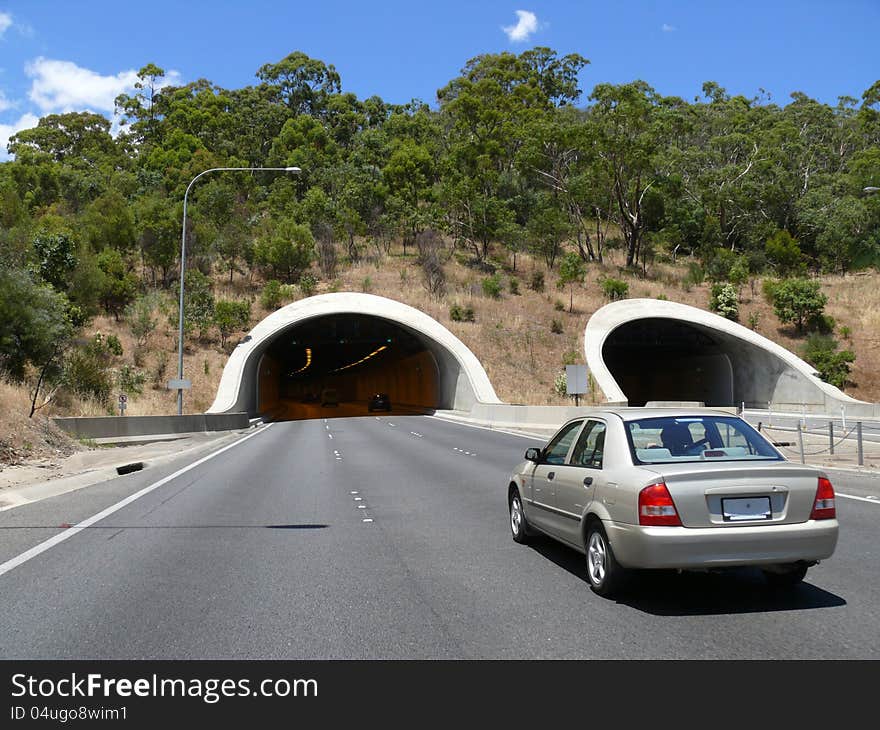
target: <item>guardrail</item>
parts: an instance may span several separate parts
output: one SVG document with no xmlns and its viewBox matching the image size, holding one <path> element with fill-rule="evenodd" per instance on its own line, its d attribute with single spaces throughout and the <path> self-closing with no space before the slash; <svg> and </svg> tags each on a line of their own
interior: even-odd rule
<svg viewBox="0 0 880 730">
<path fill-rule="evenodd" d="M 794 426 L 770 426 L 758 420 L 757 429 L 768 436 L 778 448 L 790 454 L 799 456 L 801 463 L 806 463 L 806 456 L 814 457 L 826 454 L 830 457 L 844 455 L 855 456 L 857 466 L 865 466 L 866 446 L 872 458 L 880 458 L 880 428 L 875 424 L 866 424 L 861 421 L 852 422 L 848 428 L 836 427 L 834 420 L 829 420 L 822 426 L 813 425 L 807 429 L 801 421 L 796 422 Z M 796 433 L 796 442 L 782 442 L 776 434 L 782 433 Z"/>
</svg>

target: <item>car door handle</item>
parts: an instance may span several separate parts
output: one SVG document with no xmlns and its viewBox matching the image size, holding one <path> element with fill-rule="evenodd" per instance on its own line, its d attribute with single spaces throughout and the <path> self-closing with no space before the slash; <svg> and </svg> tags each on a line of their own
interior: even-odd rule
<svg viewBox="0 0 880 730">
<path fill-rule="evenodd" d="M 552 481 L 555 477 L 555 472 L 549 472 L 547 475 L 547 479 L 548 481 Z"/>
<path fill-rule="evenodd" d="M 588 476 L 583 479 L 583 483 L 585 487 L 589 487 L 592 486 L 593 482 L 593 477 Z"/>
</svg>

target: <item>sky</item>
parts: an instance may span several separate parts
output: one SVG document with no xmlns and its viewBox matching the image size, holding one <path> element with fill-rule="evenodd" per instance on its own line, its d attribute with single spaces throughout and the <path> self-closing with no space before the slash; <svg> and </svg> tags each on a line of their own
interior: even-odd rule
<svg viewBox="0 0 880 730">
<path fill-rule="evenodd" d="M 389 102 L 404 103 L 416 98 L 435 106 L 437 90 L 454 78 L 469 59 L 482 53 L 520 52 L 546 45 L 561 54 L 578 53 L 591 61 L 579 75 L 584 103 L 595 84 L 645 80 L 660 93 L 694 100 L 706 80 L 716 81 L 730 93 L 766 97 L 783 106 L 795 90 L 832 105 L 842 94 L 860 99 L 862 92 L 880 78 L 880 0 L 741 0 L 737 2 L 656 0 L 480 1 L 447 0 L 429 3 L 416 0 L 361 1 L 325 0 L 295 1 L 161 0 L 140 3 L 105 0 L 0 0 L 0 159 L 4 159 L 7 138 L 19 129 L 31 127 L 45 114 L 87 110 L 113 116 L 113 98 L 132 89 L 137 70 L 151 62 L 165 69 L 172 83 L 186 83 L 203 77 L 227 89 L 256 83 L 256 69 L 298 50 L 337 67 L 344 90 L 364 99 L 375 94 Z"/>
</svg>

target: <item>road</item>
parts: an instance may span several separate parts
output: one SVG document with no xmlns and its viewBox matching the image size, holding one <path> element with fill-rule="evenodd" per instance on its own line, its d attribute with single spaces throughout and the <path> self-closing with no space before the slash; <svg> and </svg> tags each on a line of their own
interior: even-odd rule
<svg viewBox="0 0 880 730">
<path fill-rule="evenodd" d="M 507 524 L 506 477 L 531 441 L 520 436 L 473 428 L 430 417 L 393 415 L 273 423 L 182 474 L 185 460 L 0 513 L 0 659 L 229 658 L 233 659 L 398 658 L 880 658 L 880 542 L 877 538 L 880 507 L 866 498 L 880 493 L 880 479 L 845 473 L 832 475 L 838 490 L 864 499 L 838 499 L 841 537 L 836 555 L 811 570 L 805 583 L 789 595 L 767 592 L 756 570 L 724 575 L 662 573 L 645 577 L 637 591 L 617 601 L 601 599 L 588 590 L 582 556 L 545 539 L 525 547 L 512 542 Z M 75 534 L 63 527 L 91 518 L 141 491 L 145 493 Z M 38 553 L 31 549 L 56 536 L 62 541 Z"/>
</svg>

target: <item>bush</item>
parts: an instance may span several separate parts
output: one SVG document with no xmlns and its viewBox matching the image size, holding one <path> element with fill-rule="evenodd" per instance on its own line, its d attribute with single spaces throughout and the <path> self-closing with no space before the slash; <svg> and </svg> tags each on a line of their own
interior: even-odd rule
<svg viewBox="0 0 880 730">
<path fill-rule="evenodd" d="M 509 293 L 512 295 L 519 295 L 520 291 L 519 290 L 519 283 L 517 279 L 512 276 L 509 281 Z"/>
<path fill-rule="evenodd" d="M 281 305 L 282 299 L 282 285 L 280 281 L 274 279 L 266 282 L 260 296 L 260 303 L 264 310 L 275 310 Z"/>
<path fill-rule="evenodd" d="M 142 394 L 144 385 L 146 381 L 146 374 L 135 367 L 125 364 L 116 372 L 116 382 L 121 392 L 125 393 L 138 395 Z"/>
<path fill-rule="evenodd" d="M 784 323 L 794 324 L 799 334 L 803 333 L 807 324 L 812 323 L 816 326 L 821 326 L 824 307 L 827 302 L 827 296 L 823 294 L 819 283 L 804 279 L 789 279 L 781 282 L 773 288 L 773 302 L 774 310 L 778 318 Z"/>
<path fill-rule="evenodd" d="M 580 355 L 577 350 L 569 350 L 562 354 L 562 360 L 564 365 L 571 365 L 576 364 Z"/>
<path fill-rule="evenodd" d="M 551 332 L 555 334 L 562 334 L 564 331 L 562 322 L 554 318 L 551 322 Z"/>
<path fill-rule="evenodd" d="M 305 297 L 310 297 L 315 293 L 317 286 L 317 281 L 314 276 L 308 273 L 304 273 L 300 278 L 298 284 L 301 291 Z"/>
<path fill-rule="evenodd" d="M 802 273 L 805 269 L 800 247 L 797 241 L 786 230 L 779 230 L 766 241 L 765 248 L 766 257 L 778 274 L 784 276 Z"/>
<path fill-rule="evenodd" d="M 564 370 L 556 375 L 553 386 L 554 392 L 558 395 L 563 396 L 567 396 L 567 380 L 566 373 Z"/>
<path fill-rule="evenodd" d="M 807 340 L 802 350 L 803 358 L 814 366 L 823 380 L 839 388 L 844 388 L 851 372 L 851 365 L 855 359 L 854 353 L 850 350 L 838 351 L 838 342 L 831 336 L 826 334 L 814 333 Z"/>
<path fill-rule="evenodd" d="M 496 274 L 491 275 L 493 276 L 484 277 L 481 282 L 483 294 L 488 297 L 494 299 L 501 299 L 502 285 L 500 277 Z"/>
<path fill-rule="evenodd" d="M 113 385 L 111 366 L 114 355 L 121 354 L 121 347 L 116 336 L 105 337 L 99 333 L 85 343 L 70 352 L 65 363 L 64 383 L 68 389 L 82 396 L 93 397 L 104 405 L 108 405 Z"/>
<path fill-rule="evenodd" d="M 455 304 L 450 309 L 450 320 L 457 322 L 475 322 L 475 314 L 472 307 Z"/>
<path fill-rule="evenodd" d="M 225 347 L 228 337 L 237 330 L 244 330 L 248 325 L 250 318 L 250 303 L 246 301 L 220 300 L 215 304 L 214 321 L 221 335 L 221 346 Z"/>
<path fill-rule="evenodd" d="M 757 331 L 759 323 L 760 318 L 760 314 L 757 312 L 751 312 L 748 317 L 748 325 L 753 331 Z"/>
<path fill-rule="evenodd" d="M 128 306 L 125 312 L 125 317 L 138 348 L 144 347 L 148 338 L 157 327 L 158 321 L 153 315 L 157 307 L 157 302 L 155 296 L 145 296 L 137 299 Z"/>
<path fill-rule="evenodd" d="M 529 284 L 530 289 L 537 292 L 543 292 L 545 289 L 545 279 L 543 271 L 536 270 L 531 273 Z"/>
<path fill-rule="evenodd" d="M 682 288 L 689 289 L 693 286 L 697 286 L 702 284 L 705 278 L 705 273 L 701 265 L 696 262 L 690 262 L 688 265 L 688 271 L 682 281 Z"/>
<path fill-rule="evenodd" d="M 624 281 L 612 278 L 607 278 L 602 281 L 601 286 L 604 296 L 610 300 L 614 301 L 625 298 L 628 293 L 628 284 Z"/>
<path fill-rule="evenodd" d="M 563 302 L 557 299 L 554 303 L 554 307 L 555 311 L 560 311 L 560 312 L 565 310 L 565 306 Z"/>
<path fill-rule="evenodd" d="M 709 306 L 710 310 L 732 321 L 738 321 L 738 295 L 736 287 L 733 284 L 728 283 L 724 284 L 713 284 L 710 297 Z"/>
</svg>

